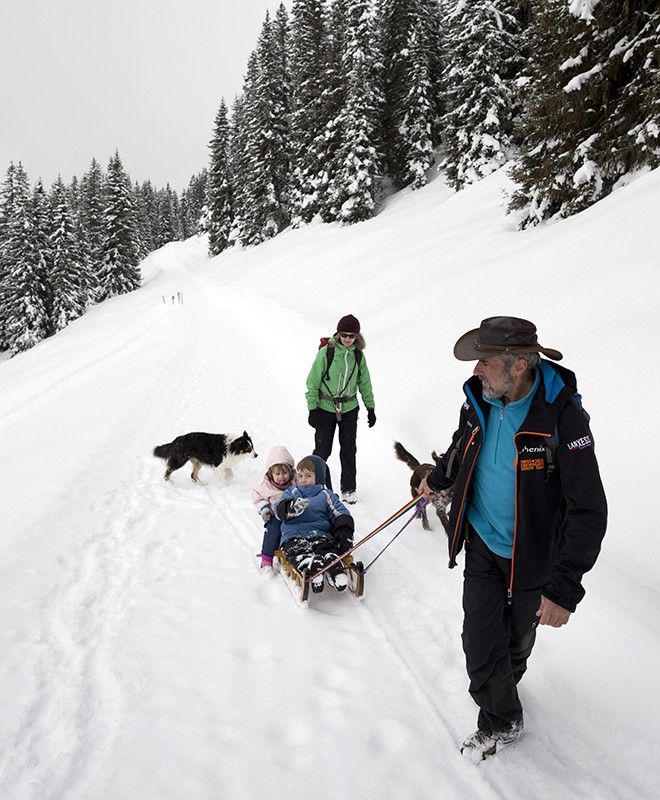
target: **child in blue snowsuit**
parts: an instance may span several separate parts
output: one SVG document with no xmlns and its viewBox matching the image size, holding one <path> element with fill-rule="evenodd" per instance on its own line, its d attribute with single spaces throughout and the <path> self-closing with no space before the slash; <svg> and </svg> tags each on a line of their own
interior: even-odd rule
<svg viewBox="0 0 660 800">
<path fill-rule="evenodd" d="M 276 517 L 281 520 L 281 547 L 288 561 L 302 574 L 313 574 L 338 557 L 353 545 L 354 520 L 337 495 L 325 487 L 327 476 L 327 464 L 318 456 L 312 455 L 305 458 L 297 465 L 298 481 L 296 485 L 285 490 L 274 508 Z M 349 584 L 339 561 L 325 573 L 328 583 L 339 591 L 345 590 Z M 323 574 L 312 579 L 312 590 L 317 593 L 324 589 Z"/>
</svg>

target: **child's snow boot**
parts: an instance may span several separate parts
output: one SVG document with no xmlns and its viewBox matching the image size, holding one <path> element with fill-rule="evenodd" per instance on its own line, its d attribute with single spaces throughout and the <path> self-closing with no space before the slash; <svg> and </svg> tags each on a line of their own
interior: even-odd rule
<svg viewBox="0 0 660 800">
<path fill-rule="evenodd" d="M 325 573 L 326 577 L 328 583 L 340 593 L 348 588 L 348 581 L 341 561 L 339 561 Z"/>
</svg>

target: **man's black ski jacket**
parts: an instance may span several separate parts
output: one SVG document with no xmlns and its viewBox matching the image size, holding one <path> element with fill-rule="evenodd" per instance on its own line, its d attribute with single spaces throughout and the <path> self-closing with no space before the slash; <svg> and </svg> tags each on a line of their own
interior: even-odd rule
<svg viewBox="0 0 660 800">
<path fill-rule="evenodd" d="M 584 594 L 581 577 L 595 564 L 606 529 L 607 505 L 596 459 L 588 415 L 581 407 L 574 374 L 563 367 L 541 359 L 539 383 L 526 419 L 514 438 L 516 447 L 516 513 L 509 596 L 517 589 L 540 589 L 547 598 L 573 613 Z M 467 398 L 461 410 L 459 427 L 453 437 L 451 446 L 427 479 L 429 489 L 438 491 L 453 485 L 454 489 L 449 522 L 449 566 L 453 568 L 464 542 L 467 523 L 465 512 L 470 499 L 471 483 L 492 406 L 483 399 L 480 380 L 475 375 L 463 386 Z"/>
</svg>

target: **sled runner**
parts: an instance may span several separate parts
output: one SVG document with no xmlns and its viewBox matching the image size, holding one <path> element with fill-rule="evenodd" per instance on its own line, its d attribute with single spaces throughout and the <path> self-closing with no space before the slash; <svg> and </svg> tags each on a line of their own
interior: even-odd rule
<svg viewBox="0 0 660 800">
<path fill-rule="evenodd" d="M 291 594 L 299 605 L 307 605 L 309 601 L 312 575 L 303 574 L 287 561 L 286 557 L 282 550 L 276 550 L 273 561 L 276 572 L 280 573 Z M 363 566 L 361 562 L 356 562 L 350 554 L 341 557 L 341 561 L 348 583 L 348 589 L 357 597 L 361 597 L 364 592 L 364 581 Z"/>
</svg>

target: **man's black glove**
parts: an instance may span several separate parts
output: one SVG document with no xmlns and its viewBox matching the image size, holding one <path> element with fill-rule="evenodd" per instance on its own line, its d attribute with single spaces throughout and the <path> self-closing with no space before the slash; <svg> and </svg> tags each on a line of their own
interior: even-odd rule
<svg viewBox="0 0 660 800">
<path fill-rule="evenodd" d="M 308 418 L 308 424 L 315 429 L 318 425 L 320 414 L 320 410 L 317 408 L 309 411 Z"/>
<path fill-rule="evenodd" d="M 376 419 L 375 410 L 371 408 L 367 410 L 368 427 L 370 428 L 374 426 L 376 422 Z"/>
</svg>

